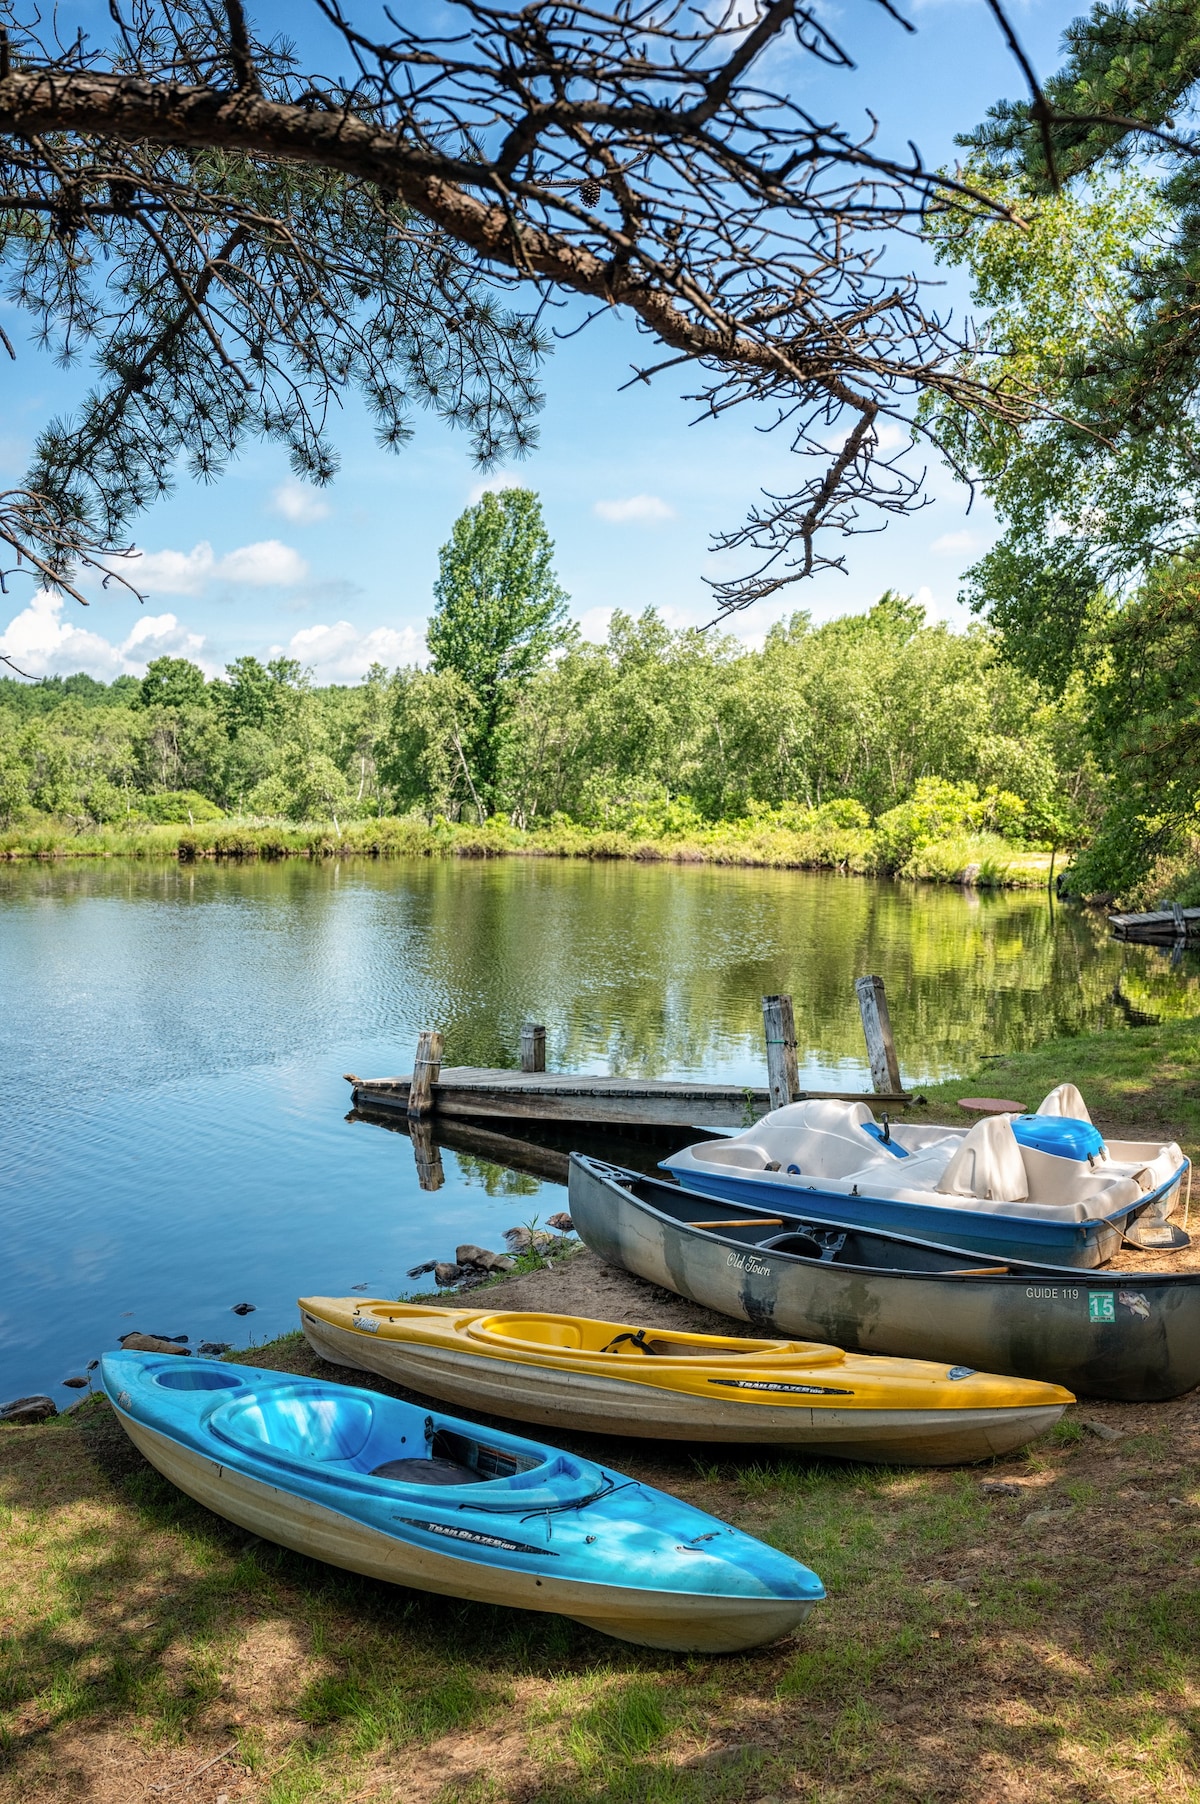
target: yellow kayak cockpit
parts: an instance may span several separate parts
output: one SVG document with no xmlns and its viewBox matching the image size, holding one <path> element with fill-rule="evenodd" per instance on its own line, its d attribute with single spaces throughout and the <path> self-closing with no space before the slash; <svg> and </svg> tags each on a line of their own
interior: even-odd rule
<svg viewBox="0 0 1200 1804">
<path fill-rule="evenodd" d="M 845 1354 L 838 1348 L 810 1343 L 706 1335 L 645 1328 L 561 1315 L 514 1312 L 479 1316 L 471 1321 L 466 1331 L 471 1340 L 500 1342 L 503 1346 L 540 1351 L 556 1349 L 590 1358 L 650 1359 L 684 1359 L 723 1362 L 731 1357 L 753 1359 L 755 1364 L 781 1359 L 809 1366 L 844 1362 Z"/>
</svg>

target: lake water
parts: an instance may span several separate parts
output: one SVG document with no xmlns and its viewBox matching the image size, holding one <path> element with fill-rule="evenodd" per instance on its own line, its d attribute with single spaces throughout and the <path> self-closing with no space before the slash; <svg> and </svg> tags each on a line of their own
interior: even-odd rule
<svg viewBox="0 0 1200 1804">
<path fill-rule="evenodd" d="M 220 866 L 0 867 L 0 1401 L 39 1388 L 69 1402 L 61 1383 L 130 1328 L 245 1344 L 294 1327 L 297 1293 L 403 1292 L 406 1267 L 470 1240 L 498 1248 L 505 1227 L 563 1206 L 562 1190 L 446 1151 L 444 1189 L 421 1192 L 408 1139 L 346 1118 L 345 1070 L 376 1076 L 408 1071 L 418 1030 L 442 1026 L 448 1063 L 516 1065 L 521 1021 L 546 1022 L 549 1069 L 764 1081 L 760 996 L 793 993 L 805 1084 L 870 1088 L 852 981 L 867 970 L 884 975 L 904 1078 L 917 1084 L 969 1067 L 979 1054 L 1021 1048 L 1054 1034 L 1197 1010 L 1196 964 L 1109 940 L 1102 919 L 1051 906 L 1046 895 L 990 895 L 800 873 L 508 860 Z"/>
</svg>

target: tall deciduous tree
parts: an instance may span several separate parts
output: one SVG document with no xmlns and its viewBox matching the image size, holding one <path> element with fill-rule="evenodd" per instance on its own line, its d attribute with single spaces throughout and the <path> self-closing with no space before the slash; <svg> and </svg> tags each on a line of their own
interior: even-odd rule
<svg viewBox="0 0 1200 1804">
<path fill-rule="evenodd" d="M 436 673 L 457 673 L 475 699 L 476 707 L 462 754 L 478 807 L 494 807 L 503 728 L 511 715 L 521 687 L 564 640 L 567 596 L 553 573 L 553 548 L 536 494 L 523 487 L 487 492 L 456 519 L 450 540 L 441 548 L 435 605 L 426 634 Z"/>
</svg>

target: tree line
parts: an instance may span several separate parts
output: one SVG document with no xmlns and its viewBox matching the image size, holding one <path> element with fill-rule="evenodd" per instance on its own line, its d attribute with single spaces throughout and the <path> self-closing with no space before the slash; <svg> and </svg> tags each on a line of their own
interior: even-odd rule
<svg viewBox="0 0 1200 1804">
<path fill-rule="evenodd" d="M 828 811 L 840 826 L 866 825 L 934 781 L 956 786 L 965 821 L 1023 844 L 1069 844 L 1085 833 L 1100 796 L 1082 714 L 1069 692 L 1056 697 L 1002 658 L 998 635 L 982 625 L 957 633 L 890 591 L 870 611 L 817 626 L 802 612 L 770 630 L 761 649 L 748 649 L 730 635 L 671 629 L 655 611 L 614 614 L 604 644 L 585 642 L 569 619 L 536 495 L 510 488 L 465 510 L 444 549 L 428 636 L 431 663 L 389 671 L 374 665 L 357 686 L 318 686 L 295 660 L 239 657 L 215 680 L 185 659 L 165 657 L 108 685 L 83 675 L 0 685 L 0 816 L 9 826 L 49 815 L 81 824 L 212 818 L 216 812 L 302 821 L 412 813 L 480 823 L 496 815 L 523 829 L 565 817 L 588 826 L 666 833 L 696 822 L 742 820 L 768 810 Z"/>
</svg>

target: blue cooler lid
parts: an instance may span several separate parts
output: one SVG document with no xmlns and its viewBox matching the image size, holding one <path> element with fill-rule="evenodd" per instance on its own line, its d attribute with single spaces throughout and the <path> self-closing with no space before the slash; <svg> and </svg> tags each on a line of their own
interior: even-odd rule
<svg viewBox="0 0 1200 1804">
<path fill-rule="evenodd" d="M 1023 1115 L 1013 1121 L 1013 1132 L 1019 1144 L 1047 1154 L 1077 1161 L 1083 1161 L 1104 1151 L 1103 1137 L 1092 1123 L 1066 1117 Z"/>
</svg>

